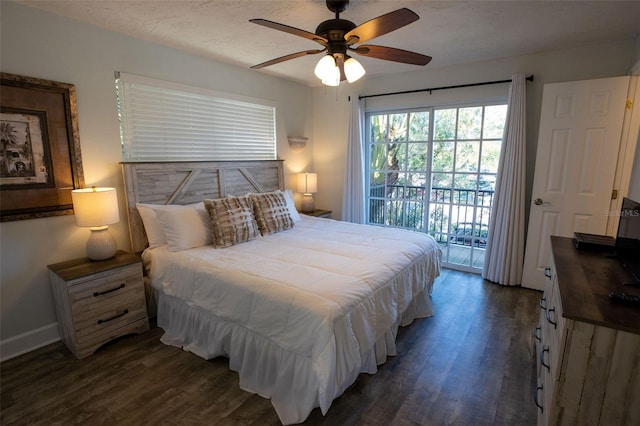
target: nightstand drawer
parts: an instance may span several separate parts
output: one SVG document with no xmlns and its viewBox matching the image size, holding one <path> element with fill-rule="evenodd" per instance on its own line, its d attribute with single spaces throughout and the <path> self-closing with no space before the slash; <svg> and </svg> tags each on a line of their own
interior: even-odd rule
<svg viewBox="0 0 640 426">
<path fill-rule="evenodd" d="M 139 264 L 135 264 L 110 273 L 106 272 L 93 277 L 91 281 L 83 280 L 75 280 L 71 282 L 68 288 L 69 298 L 74 316 L 87 312 L 95 311 L 97 306 L 108 306 L 121 304 L 129 300 L 144 297 L 144 288 Z"/>
<path fill-rule="evenodd" d="M 73 321 L 76 337 L 79 341 L 93 335 L 99 336 L 121 327 L 137 320 L 146 318 L 146 299 L 137 297 L 123 303 L 113 304 L 98 305 L 96 311 L 88 311 L 79 315 L 74 315 Z"/>
</svg>

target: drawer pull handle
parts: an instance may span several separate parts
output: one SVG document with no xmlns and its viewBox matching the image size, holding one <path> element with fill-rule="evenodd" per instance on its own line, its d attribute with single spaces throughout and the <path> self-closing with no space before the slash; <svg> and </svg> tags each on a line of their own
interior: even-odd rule
<svg viewBox="0 0 640 426">
<path fill-rule="evenodd" d="M 541 309 L 546 310 L 546 298 L 544 297 L 540 299 L 539 304 L 539 305 Z"/>
<path fill-rule="evenodd" d="M 544 412 L 543 407 L 539 402 L 538 396 L 539 392 L 543 390 L 543 386 L 538 386 L 534 394 L 534 399 L 535 405 L 539 408 L 541 413 L 543 413 Z"/>
<path fill-rule="evenodd" d="M 100 292 L 94 292 L 93 297 L 97 297 L 103 295 L 119 290 L 125 287 L 125 283 L 121 283 L 120 286 L 104 291 Z"/>
<path fill-rule="evenodd" d="M 547 321 L 554 326 L 554 329 L 558 328 L 557 327 L 557 322 L 552 321 L 550 317 L 551 312 L 555 312 L 555 308 L 552 308 L 547 310 L 546 315 Z"/>
<path fill-rule="evenodd" d="M 534 337 L 537 341 L 541 341 L 540 333 L 541 331 L 541 327 L 539 326 L 535 328 L 534 331 L 533 335 Z"/>
<path fill-rule="evenodd" d="M 545 362 L 545 353 L 549 354 L 549 347 L 543 347 L 543 350 L 541 351 L 540 358 L 541 365 L 547 368 L 547 371 L 550 371 L 550 367 L 548 363 Z"/>
<path fill-rule="evenodd" d="M 114 316 L 110 318 L 102 320 L 102 319 L 97 321 L 98 326 L 99 325 L 116 319 L 125 315 L 129 312 L 128 309 L 125 309 L 122 313 Z"/>
<path fill-rule="evenodd" d="M 551 269 L 550 267 L 546 267 L 544 270 L 544 273 L 545 277 L 550 278 L 551 278 Z"/>
</svg>

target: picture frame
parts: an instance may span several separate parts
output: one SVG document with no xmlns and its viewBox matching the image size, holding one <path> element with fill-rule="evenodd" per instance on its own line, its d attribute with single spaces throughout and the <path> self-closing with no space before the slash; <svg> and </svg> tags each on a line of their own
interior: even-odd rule
<svg viewBox="0 0 640 426">
<path fill-rule="evenodd" d="M 71 190 L 84 187 L 84 182 L 78 125 L 75 86 L 72 84 L 0 72 L 0 222 L 73 214 Z"/>
</svg>

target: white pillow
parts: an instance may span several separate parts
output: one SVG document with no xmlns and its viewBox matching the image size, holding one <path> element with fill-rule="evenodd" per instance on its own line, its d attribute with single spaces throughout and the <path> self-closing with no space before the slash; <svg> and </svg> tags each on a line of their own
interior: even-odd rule
<svg viewBox="0 0 640 426">
<path fill-rule="evenodd" d="M 137 203 L 136 207 L 142 219 L 150 248 L 155 248 L 164 245 L 168 243 L 168 238 L 164 227 L 167 226 L 172 235 L 169 249 L 173 251 L 192 244 L 206 245 L 211 244 L 211 240 L 206 244 L 207 239 L 195 236 L 200 231 L 209 235 L 211 234 L 211 229 L 207 213 L 204 207 L 204 202 L 185 205 L 161 205 Z M 183 231 L 177 223 L 179 214 L 165 213 L 165 219 L 166 225 L 161 221 L 157 213 L 160 211 L 168 212 L 186 210 L 197 210 L 205 219 L 204 228 L 189 233 L 190 237 L 185 237 L 183 241 L 180 237 L 175 235 Z M 190 225 L 199 229 L 199 220 L 194 220 Z M 190 219 L 194 219 L 194 215 L 183 211 L 183 216 L 191 216 Z M 181 227 L 190 227 L 186 224 Z M 201 240 L 206 243 L 200 244 Z"/>
<path fill-rule="evenodd" d="M 285 198 L 290 215 L 293 221 L 296 222 L 301 220 L 301 218 L 295 206 L 294 196 L 293 195 L 293 191 L 289 189 L 288 189 L 284 191 Z"/>
<path fill-rule="evenodd" d="M 156 217 L 161 224 L 167 241 L 169 251 L 179 251 L 191 248 L 209 245 L 213 243 L 211 223 L 203 202 L 194 205 L 186 206 L 179 208 L 167 208 L 164 206 L 156 209 Z"/>
<path fill-rule="evenodd" d="M 155 205 L 136 203 L 136 207 L 142 220 L 149 245 L 149 248 L 155 248 L 167 243 L 165 234 L 162 225 L 157 219 L 155 209 L 161 207 L 160 205 Z"/>
</svg>

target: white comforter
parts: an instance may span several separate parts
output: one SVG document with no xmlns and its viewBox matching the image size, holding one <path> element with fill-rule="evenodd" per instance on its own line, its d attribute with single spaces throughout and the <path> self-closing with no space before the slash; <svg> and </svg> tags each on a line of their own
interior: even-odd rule
<svg viewBox="0 0 640 426">
<path fill-rule="evenodd" d="M 395 355 L 395 334 L 401 322 L 432 314 L 429 296 L 434 279 L 439 273 L 441 254 L 434 240 L 425 234 L 335 221 L 304 216 L 294 228 L 224 249 L 208 246 L 172 253 L 165 246 L 145 251 L 143 257 L 150 274 L 152 286 L 159 292 L 158 325 L 166 330 L 163 342 L 183 347 L 206 359 L 221 355 L 230 356 L 230 368 L 239 371 L 241 388 L 270 398 L 283 424 L 302 422 L 317 405 L 325 414 L 333 399 L 341 394 L 354 381 L 360 372 L 374 373 L 388 355 Z"/>
</svg>

